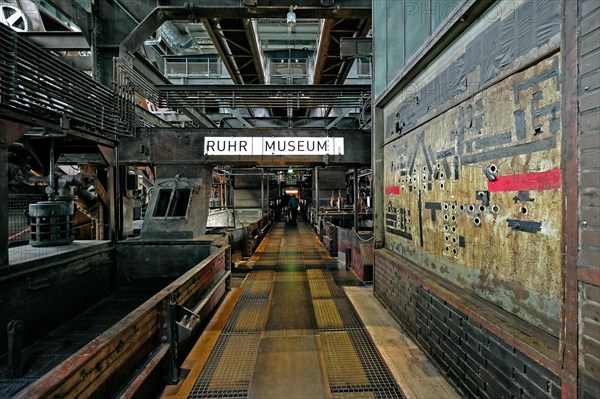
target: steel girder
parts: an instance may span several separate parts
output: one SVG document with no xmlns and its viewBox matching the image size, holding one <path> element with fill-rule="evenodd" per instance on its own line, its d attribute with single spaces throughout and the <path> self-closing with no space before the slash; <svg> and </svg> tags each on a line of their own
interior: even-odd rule
<svg viewBox="0 0 600 399">
<path fill-rule="evenodd" d="M 256 24 L 251 19 L 222 19 L 204 18 L 202 21 L 229 73 L 233 81 L 238 84 L 250 84 L 265 83 L 264 63 L 256 28 Z"/>
<path fill-rule="evenodd" d="M 353 59 L 347 60 L 342 60 L 340 56 L 340 39 L 343 37 L 365 37 L 371 27 L 371 18 L 364 19 L 328 19 L 324 21 L 319 43 L 316 59 L 313 80 L 313 84 L 342 84 L 345 80 L 349 72 Z"/>
<path fill-rule="evenodd" d="M 238 0 L 205 1 L 200 4 L 186 2 L 181 0 L 161 1 L 161 6 L 154 9 L 130 33 L 120 46 L 121 52 L 134 52 L 165 20 L 188 21 L 198 21 L 204 18 L 238 19 L 269 18 L 283 19 L 289 10 L 290 0 L 269 0 L 259 1 L 256 7 L 245 6 Z M 321 5 L 321 0 L 306 0 L 295 11 L 299 18 L 324 19 L 369 19 L 371 15 L 371 0 L 336 0 L 333 7 L 325 7 Z M 263 2 L 268 4 L 262 7 Z"/>
</svg>

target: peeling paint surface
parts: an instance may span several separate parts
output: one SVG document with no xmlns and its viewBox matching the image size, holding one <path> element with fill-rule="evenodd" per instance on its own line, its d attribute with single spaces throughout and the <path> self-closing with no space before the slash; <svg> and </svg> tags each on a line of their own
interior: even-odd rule
<svg viewBox="0 0 600 399">
<path fill-rule="evenodd" d="M 562 198 L 560 173 L 560 77 L 559 55 L 555 54 L 503 80 L 407 133 L 402 133 L 385 144 L 385 203 L 386 247 L 443 277 L 473 292 L 550 333 L 557 336 L 562 284 L 561 232 Z M 387 124 L 395 123 L 391 116 L 395 110 L 386 108 Z M 386 131 L 394 130 L 392 126 L 385 126 Z"/>
</svg>

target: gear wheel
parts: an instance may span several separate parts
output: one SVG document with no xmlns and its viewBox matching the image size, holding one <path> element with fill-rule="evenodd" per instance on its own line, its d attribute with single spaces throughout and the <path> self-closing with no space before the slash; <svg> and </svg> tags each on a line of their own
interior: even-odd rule
<svg viewBox="0 0 600 399">
<path fill-rule="evenodd" d="M 8 3 L 0 3 L 0 23 L 9 26 L 13 30 L 19 32 L 24 32 L 32 30 L 32 24 L 29 18 L 17 5 Z"/>
</svg>

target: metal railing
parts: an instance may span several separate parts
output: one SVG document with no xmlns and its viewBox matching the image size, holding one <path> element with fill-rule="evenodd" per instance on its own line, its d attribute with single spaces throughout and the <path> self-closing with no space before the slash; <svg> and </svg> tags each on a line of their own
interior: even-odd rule
<svg viewBox="0 0 600 399">
<path fill-rule="evenodd" d="M 164 74 L 166 78 L 183 77 L 222 77 L 222 63 L 220 59 L 216 60 L 209 59 L 203 60 L 191 60 L 184 58 L 164 58 Z"/>
<path fill-rule="evenodd" d="M 38 194 L 9 194 L 8 199 L 8 238 L 9 246 L 25 245 L 29 243 L 31 232 L 31 227 L 29 215 L 29 204 L 37 203 L 43 199 L 43 196 Z"/>
<path fill-rule="evenodd" d="M 159 107 L 173 109 L 196 108 L 228 108 L 255 107 L 278 108 L 313 108 L 317 107 L 336 108 L 357 108 L 362 109 L 370 102 L 371 88 L 369 84 L 339 85 L 276 84 L 266 85 L 253 84 L 243 85 L 214 85 L 210 84 L 198 85 L 190 85 L 154 84 L 150 82 L 133 68 L 127 65 L 122 60 L 117 60 L 116 67 L 117 76 L 116 81 L 116 90 L 120 97 L 127 97 L 127 90 L 138 93 Z"/>
<path fill-rule="evenodd" d="M 120 135 L 131 135 L 133 131 L 134 104 L 131 98 L 118 98 L 117 93 L 94 81 L 90 76 L 71 67 L 63 62 L 57 57 L 20 37 L 6 26 L 0 24 L 0 108 L 4 114 L 14 119 L 63 132 L 83 135 L 115 141 Z"/>
</svg>

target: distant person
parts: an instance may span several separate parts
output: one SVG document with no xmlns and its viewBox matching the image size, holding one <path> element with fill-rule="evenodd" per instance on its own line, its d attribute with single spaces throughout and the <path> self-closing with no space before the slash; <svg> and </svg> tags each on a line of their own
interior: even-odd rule
<svg viewBox="0 0 600 399">
<path fill-rule="evenodd" d="M 279 211 L 278 214 L 284 216 L 287 220 L 289 212 L 288 207 L 289 198 L 288 194 L 284 193 L 283 193 L 280 199 L 279 207 Z"/>
<path fill-rule="evenodd" d="M 291 221 L 292 223 L 296 223 L 297 213 L 298 213 L 299 203 L 298 198 L 294 195 L 290 197 L 288 204 L 290 210 L 291 216 Z"/>
</svg>

